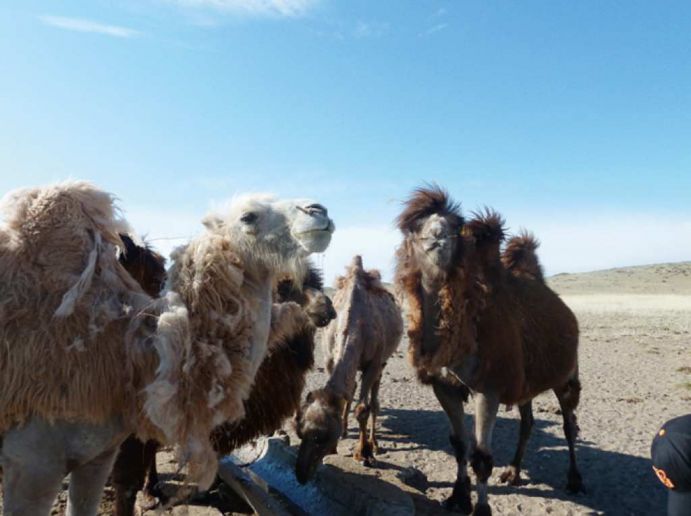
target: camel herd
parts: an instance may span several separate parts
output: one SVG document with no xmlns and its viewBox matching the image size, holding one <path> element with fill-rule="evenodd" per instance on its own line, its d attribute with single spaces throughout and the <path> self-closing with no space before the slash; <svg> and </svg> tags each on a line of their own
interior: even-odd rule
<svg viewBox="0 0 691 516">
<path fill-rule="evenodd" d="M 145 504 L 174 503 L 212 485 L 220 457 L 262 435 L 270 435 L 292 417 L 300 442 L 295 474 L 300 483 L 308 482 L 325 456 L 336 451 L 338 440 L 345 435 L 352 401 L 360 438 L 353 458 L 374 467 L 381 373 L 403 336 L 405 311 L 409 360 L 422 384 L 431 386 L 450 422 L 450 440 L 459 470 L 445 508 L 467 514 L 491 514 L 486 488 L 493 466 L 491 438 L 499 404 L 518 405 L 521 418 L 516 454 L 500 479 L 518 485 L 523 454 L 533 423 L 532 398 L 553 389 L 561 408 L 570 459 L 566 489 L 583 490 L 575 454 L 580 383 L 578 377 L 578 325 L 574 315 L 544 282 L 533 235 L 524 232 L 506 241 L 503 218 L 487 209 L 466 220 L 444 189 L 429 185 L 412 192 L 396 221 L 404 239 L 397 250 L 394 294 L 383 285 L 378 271 L 365 270 L 358 255 L 336 283 L 332 303 L 309 256 L 327 250 L 335 227 L 326 207 L 309 199 L 284 200 L 262 195 L 238 197 L 227 208 L 203 219 L 204 232 L 172 252 L 169 262 L 137 238 L 118 210 L 113 196 L 83 181 L 13 191 L 2 199 L 3 220 L 0 226 L 0 455 L 5 515 L 48 515 L 66 475 L 70 474 L 67 513 L 73 516 L 97 514 L 104 486 L 110 476 L 119 516 L 134 515 L 136 492 L 145 490 Z M 174 446 L 180 471 L 185 467 L 188 482 L 171 501 L 158 488 L 155 455 L 160 446 Z M 321 340 L 330 377 L 323 387 L 303 395 L 306 377 L 314 364 L 315 342 Z M 474 439 L 465 427 L 463 406 L 471 395 L 476 405 Z M 467 461 L 475 472 L 477 500 L 473 507 Z M 358 370 L 360 374 L 360 395 L 355 397 Z"/>
</svg>

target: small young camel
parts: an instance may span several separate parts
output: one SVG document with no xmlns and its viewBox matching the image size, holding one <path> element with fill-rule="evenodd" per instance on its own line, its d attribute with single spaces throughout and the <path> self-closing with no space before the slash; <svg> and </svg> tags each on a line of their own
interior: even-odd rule
<svg viewBox="0 0 691 516">
<path fill-rule="evenodd" d="M 357 371 L 362 371 L 361 388 L 355 411 L 359 426 L 359 442 L 353 458 L 367 466 L 374 466 L 374 453 L 378 452 L 376 437 L 376 419 L 380 409 L 378 395 L 383 370 L 388 359 L 399 345 L 403 330 L 403 323 L 400 310 L 392 294 L 383 287 L 378 271 L 364 271 L 361 256 L 355 256 L 346 276 L 338 278 L 334 298 L 334 306 L 338 315 L 336 321 L 328 326 L 323 336 L 328 355 L 327 367 L 330 377 L 324 388 L 309 393 L 297 416 L 296 429 L 301 441 L 296 467 L 296 475 L 299 483 L 308 482 L 325 455 L 335 452 L 338 439 L 342 435 L 349 405 L 354 395 Z M 368 440 L 367 427 L 370 416 L 372 424 Z"/>
<path fill-rule="evenodd" d="M 444 190 L 433 186 L 416 190 L 397 219 L 405 240 L 397 253 L 396 284 L 408 300 L 409 357 L 421 381 L 431 385 L 451 424 L 450 440 L 456 456 L 458 471 L 452 494 L 445 504 L 448 509 L 469 513 L 473 510 L 467 467 L 468 455 L 477 478 L 478 501 L 474 509 L 476 515 L 491 514 L 487 493 L 487 483 L 492 471 L 491 438 L 499 404 L 517 404 L 521 414 L 521 431 L 514 461 L 503 477 L 505 481 L 517 482 L 523 453 L 532 422 L 531 399 L 549 389 L 554 391 L 561 407 L 570 460 L 567 489 L 576 492 L 583 489 L 575 458 L 576 420 L 574 411 L 578 404 L 581 386 L 578 377 L 578 324 L 572 312 L 543 282 L 537 261 L 520 258 L 520 251 L 530 251 L 530 242 L 514 245 L 501 262 L 500 249 L 504 236 L 502 217 L 488 210 L 466 224 L 457 205 Z M 470 439 L 464 426 L 463 401 L 468 387 L 476 402 L 475 446 L 471 456 Z"/>
</svg>

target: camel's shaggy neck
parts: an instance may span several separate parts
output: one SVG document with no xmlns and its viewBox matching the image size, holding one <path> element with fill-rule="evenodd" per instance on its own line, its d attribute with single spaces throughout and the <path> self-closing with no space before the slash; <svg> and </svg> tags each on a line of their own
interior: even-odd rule
<svg viewBox="0 0 691 516">
<path fill-rule="evenodd" d="M 463 259 L 454 260 L 452 270 L 442 271 L 425 263 L 421 265 L 412 252 L 413 244 L 406 240 L 397 253 L 398 263 L 396 277 L 398 288 L 402 290 L 408 302 L 408 311 L 409 360 L 416 369 L 421 381 L 428 382 L 432 376 L 438 376 L 443 368 L 462 363 L 465 357 L 472 355 L 476 351 L 474 313 L 478 305 L 471 275 Z"/>
<path fill-rule="evenodd" d="M 363 342 L 357 322 L 359 317 L 358 300 L 359 294 L 357 286 L 353 286 L 347 294 L 346 303 L 339 306 L 337 324 L 339 332 L 336 337 L 335 358 L 331 375 L 326 385 L 325 389 L 344 399 L 350 399 L 354 391 L 357 372 L 360 365 L 360 357 L 362 353 L 361 346 Z"/>
<path fill-rule="evenodd" d="M 429 354 L 436 350 L 439 344 L 438 339 L 438 334 L 439 320 L 441 316 L 439 301 L 440 292 L 442 285 L 437 276 L 431 278 L 423 272 L 421 279 L 422 338 L 421 348 L 423 354 Z"/>
<path fill-rule="evenodd" d="M 241 289 L 245 298 L 251 300 L 251 310 L 255 320 L 252 329 L 252 340 L 254 344 L 251 348 L 251 353 L 250 358 L 252 366 L 251 375 L 255 375 L 267 351 L 271 322 L 272 296 L 272 290 L 274 282 L 274 276 L 267 270 L 253 271 L 247 271 L 246 279 Z"/>
</svg>

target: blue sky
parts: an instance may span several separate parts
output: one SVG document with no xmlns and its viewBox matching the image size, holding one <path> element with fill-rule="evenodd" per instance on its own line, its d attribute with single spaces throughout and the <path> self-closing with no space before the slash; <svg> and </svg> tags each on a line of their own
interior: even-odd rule
<svg viewBox="0 0 691 516">
<path fill-rule="evenodd" d="M 210 207 L 236 194 L 254 190 L 317 198 L 329 207 L 338 227 L 332 247 L 319 259 L 331 279 L 356 252 L 388 277 L 398 236 L 391 225 L 403 198 L 422 181 L 435 181 L 447 187 L 468 212 L 488 204 L 505 214 L 510 229 L 531 228 L 543 242 L 541 255 L 548 273 L 571 272 L 625 265 L 691 259 L 691 3 L 684 1 L 542 1 L 132 0 L 49 1 L 9 0 L 0 6 L 0 191 L 69 178 L 88 179 L 117 194 L 130 222 L 164 251 L 198 231 L 200 218 Z"/>
</svg>

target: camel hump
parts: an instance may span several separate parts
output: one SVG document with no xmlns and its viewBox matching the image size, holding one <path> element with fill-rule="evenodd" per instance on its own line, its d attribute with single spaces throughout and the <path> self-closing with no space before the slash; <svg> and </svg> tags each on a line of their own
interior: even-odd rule
<svg viewBox="0 0 691 516">
<path fill-rule="evenodd" d="M 515 275 L 531 277 L 541 281 L 543 280 L 543 272 L 536 251 L 540 244 L 539 240 L 535 237 L 533 233 L 526 230 L 521 230 L 518 234 L 510 239 L 502 255 L 502 262 L 507 269 Z"/>
<path fill-rule="evenodd" d="M 473 213 L 473 218 L 467 224 L 466 230 L 474 239 L 478 247 L 489 245 L 499 246 L 505 237 L 505 220 L 500 214 L 491 208 L 485 207 L 483 210 Z"/>
</svg>

